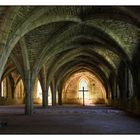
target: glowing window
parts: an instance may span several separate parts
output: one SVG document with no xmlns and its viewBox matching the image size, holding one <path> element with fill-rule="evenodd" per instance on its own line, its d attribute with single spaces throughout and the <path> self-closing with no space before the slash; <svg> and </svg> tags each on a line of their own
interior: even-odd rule
<svg viewBox="0 0 140 140">
<path fill-rule="evenodd" d="M 84 86 L 84 90 L 89 90 L 88 89 L 88 85 L 86 80 L 85 79 L 81 79 L 79 83 L 79 98 L 83 98 L 83 91 L 82 93 L 81 89 L 82 91 Z M 86 91 L 84 93 L 84 97 L 87 98 L 88 98 L 88 92 Z"/>
</svg>

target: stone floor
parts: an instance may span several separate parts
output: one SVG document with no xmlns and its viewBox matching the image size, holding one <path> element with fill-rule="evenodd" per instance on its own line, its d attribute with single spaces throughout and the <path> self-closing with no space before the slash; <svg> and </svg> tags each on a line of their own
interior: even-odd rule
<svg viewBox="0 0 140 140">
<path fill-rule="evenodd" d="M 7 124 L 8 123 L 6 127 L 1 127 L 0 129 L 0 133 L 3 134 L 140 134 L 140 119 L 138 118 L 134 118 L 127 115 L 124 111 L 109 107 L 99 106 L 84 106 L 86 107 L 78 106 L 63 106 L 49 107 L 46 109 L 41 108 L 43 107 L 37 106 L 35 107 L 35 111 L 33 115 L 31 116 L 25 116 L 24 113 L 24 107 L 23 105 L 21 106 L 0 106 L 0 121 L 7 121 Z"/>
</svg>

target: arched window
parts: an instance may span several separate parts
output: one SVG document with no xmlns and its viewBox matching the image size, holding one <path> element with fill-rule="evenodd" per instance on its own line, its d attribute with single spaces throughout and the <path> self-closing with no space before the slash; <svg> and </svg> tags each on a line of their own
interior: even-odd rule
<svg viewBox="0 0 140 140">
<path fill-rule="evenodd" d="M 79 85 L 79 98 L 83 98 L 83 92 L 82 91 L 84 86 L 84 97 L 87 98 L 88 98 L 88 86 L 87 82 L 84 78 L 80 80 Z M 85 90 L 86 90 L 86 91 L 85 92 Z"/>
</svg>

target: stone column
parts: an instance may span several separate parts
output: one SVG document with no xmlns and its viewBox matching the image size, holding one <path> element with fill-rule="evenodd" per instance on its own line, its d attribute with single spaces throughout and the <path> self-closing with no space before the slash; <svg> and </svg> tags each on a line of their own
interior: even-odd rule
<svg viewBox="0 0 140 140">
<path fill-rule="evenodd" d="M 122 76 L 121 80 L 123 81 L 120 81 L 121 86 L 122 84 L 122 88 L 121 91 L 122 89 L 121 94 L 121 105 L 123 108 L 127 108 L 128 104 L 128 93 L 129 95 L 128 91 L 129 93 L 128 86 L 128 68 L 126 64 L 123 64 L 122 73 L 121 77 Z"/>
<path fill-rule="evenodd" d="M 62 93 L 58 93 L 58 104 L 61 105 L 62 105 Z"/>
<path fill-rule="evenodd" d="M 116 85 L 116 93 L 117 99 L 120 99 L 120 94 L 118 82 L 118 80 L 117 78 Z"/>
<path fill-rule="evenodd" d="M 42 82 L 43 80 L 42 91 L 42 105 L 45 109 L 48 105 L 48 93 L 46 89 L 45 80 L 43 77 Z"/>
<path fill-rule="evenodd" d="M 117 99 L 117 85 L 116 76 L 114 76 L 113 81 L 113 89 L 114 95 L 114 99 Z"/>
<path fill-rule="evenodd" d="M 54 81 L 53 81 L 51 85 L 53 86 L 51 86 L 52 92 L 52 106 L 55 106 L 56 104 L 56 85 Z"/>
<path fill-rule="evenodd" d="M 111 73 L 110 77 L 109 81 L 110 79 L 110 86 L 112 94 L 111 95 L 111 99 L 114 100 L 115 98 L 115 91 L 116 93 L 115 84 L 115 77 L 113 73 Z"/>
<path fill-rule="evenodd" d="M 58 89 L 58 104 L 61 105 L 62 105 L 62 90 Z"/>
<path fill-rule="evenodd" d="M 34 88 L 31 86 L 34 86 L 32 82 L 30 81 L 32 81 L 31 78 L 31 74 L 29 70 L 27 72 L 26 70 L 25 77 L 25 115 L 32 115 L 33 113 L 33 101 L 32 97 L 34 89 L 33 91 Z"/>
<path fill-rule="evenodd" d="M 132 96 L 133 92 L 133 81 L 132 83 L 133 80 L 130 69 L 127 68 L 127 97 L 128 99 Z"/>
<path fill-rule="evenodd" d="M 2 96 L 2 83 L 0 79 L 0 99 Z"/>
<path fill-rule="evenodd" d="M 40 81 L 42 89 L 42 105 L 45 109 L 48 105 L 48 93 L 46 85 L 46 74 L 45 67 L 44 65 L 40 72 Z"/>
<path fill-rule="evenodd" d="M 11 82 L 9 78 L 9 76 L 7 76 L 6 79 L 6 99 L 7 97 L 9 101 L 10 100 L 12 99 L 12 87 Z"/>
<path fill-rule="evenodd" d="M 55 106 L 56 104 L 56 89 L 53 89 L 52 98 L 52 106 Z"/>
<path fill-rule="evenodd" d="M 123 100 L 125 101 L 127 99 L 128 95 L 128 88 L 127 90 L 128 86 L 128 69 L 125 63 L 124 68 L 124 93 Z"/>
</svg>

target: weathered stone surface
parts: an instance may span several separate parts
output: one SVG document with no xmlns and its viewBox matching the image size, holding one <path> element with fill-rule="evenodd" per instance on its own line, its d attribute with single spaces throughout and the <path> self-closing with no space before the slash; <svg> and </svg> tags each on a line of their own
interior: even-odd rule
<svg viewBox="0 0 140 140">
<path fill-rule="evenodd" d="M 140 122 L 139 118 L 133 118 L 127 115 L 124 111 L 110 107 L 98 106 L 83 107 L 79 106 L 65 106 L 53 107 L 49 107 L 45 109 L 41 108 L 38 105 L 35 109 L 36 113 L 29 117 L 22 115 L 24 113 L 24 109 L 23 106 L 5 106 L 0 108 L 1 115 L 0 118 L 4 116 L 8 123 L 8 126 L 4 128 L 0 128 L 0 133 L 3 134 L 57 134 L 139 134 L 140 132 Z M 17 121 L 12 121 L 15 120 Z"/>
<path fill-rule="evenodd" d="M 140 8 L 117 6 L 119 7 L 110 6 L 106 7 L 100 6 L 38 6 L 40 7 L 32 6 L 10 6 L 8 7 L 0 6 L 0 32 L 1 30 L 0 39 L 0 76 L 1 82 L 6 80 L 2 88 L 0 104 L 4 104 L 8 101 L 10 104 L 18 102 L 26 101 L 25 107 L 28 111 L 27 115 L 32 114 L 33 110 L 33 99 L 35 99 L 35 89 L 36 87 L 35 82 L 39 75 L 40 70 L 44 67 L 46 76 L 45 77 L 46 82 L 43 87 L 43 92 L 45 96 L 43 96 L 43 102 L 47 101 L 48 88 L 51 87 L 52 98 L 52 103 L 56 104 L 58 98 L 61 105 L 64 100 L 62 93 L 64 89 L 65 80 L 73 74 L 83 69 L 96 75 L 97 75 L 100 81 L 103 85 L 106 92 L 106 96 L 101 98 L 98 93 L 98 102 L 104 102 L 108 104 L 128 110 L 136 114 L 140 114 L 140 87 L 140 59 L 139 50 L 140 40 L 139 36 L 140 30 L 140 20 L 139 18 Z M 76 102 L 76 85 L 73 78 L 72 84 L 68 90 L 66 95 L 69 96 L 69 102 L 74 103 Z M 101 85 L 94 91 L 99 91 L 101 94 Z M 96 93 L 91 100 L 95 100 Z M 89 80 L 91 84 L 94 81 Z M 18 75 L 13 75 L 14 72 Z"/>
</svg>

